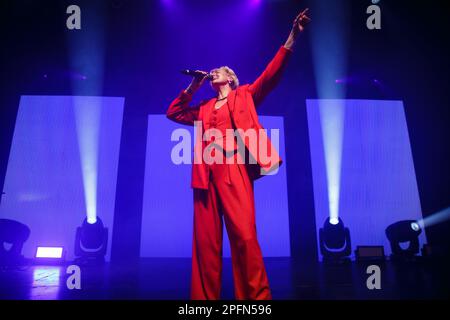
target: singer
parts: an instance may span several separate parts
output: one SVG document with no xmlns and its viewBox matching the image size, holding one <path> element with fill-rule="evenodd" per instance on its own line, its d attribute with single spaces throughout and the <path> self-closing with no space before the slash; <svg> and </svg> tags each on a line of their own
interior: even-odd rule
<svg viewBox="0 0 450 320">
<path fill-rule="evenodd" d="M 276 168 L 282 163 L 276 151 L 271 154 L 272 162 L 264 163 L 245 141 L 244 136 L 245 152 L 249 158 L 256 159 L 256 164 L 227 162 L 209 164 L 204 161 L 192 164 L 192 185 L 194 195 L 194 212 L 191 293 L 192 300 L 220 299 L 221 289 L 223 216 L 230 240 L 235 293 L 235 299 L 264 300 L 272 299 L 271 292 L 256 232 L 253 181 Z M 262 129 L 257 117 L 256 108 L 260 105 L 264 98 L 277 84 L 292 52 L 297 38 L 310 20 L 306 9 L 298 14 L 293 23 L 289 36 L 261 75 L 252 83 L 239 86 L 239 81 L 233 70 L 226 66 L 215 69 L 209 73 L 197 70 L 191 83 L 170 105 L 167 111 L 167 118 L 182 124 L 194 125 L 194 121 L 201 121 L 204 130 L 214 128 L 226 134 L 226 129 Z M 193 107 L 189 106 L 192 96 L 201 86 L 208 77 L 217 96 Z M 236 158 L 242 150 L 238 148 L 212 148 L 212 157 L 216 151 L 225 158 L 232 157 Z M 204 155 L 206 150 L 211 148 L 212 143 L 201 142 L 194 148 Z M 264 141 L 272 150 L 270 140 L 266 137 Z"/>
</svg>

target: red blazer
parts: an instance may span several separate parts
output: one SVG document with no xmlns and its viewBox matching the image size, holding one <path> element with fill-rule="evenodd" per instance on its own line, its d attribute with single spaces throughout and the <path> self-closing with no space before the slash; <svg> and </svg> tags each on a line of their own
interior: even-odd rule
<svg viewBox="0 0 450 320">
<path fill-rule="evenodd" d="M 258 147 L 262 145 L 266 144 L 267 150 L 270 150 L 269 159 L 262 159 L 254 146 L 250 146 L 248 141 L 240 132 L 239 134 L 245 144 L 248 154 L 256 160 L 256 165 L 247 164 L 251 178 L 254 180 L 278 169 L 282 162 L 281 159 L 264 131 L 258 129 L 263 129 L 257 118 L 256 108 L 276 85 L 279 81 L 285 67 L 292 52 L 291 50 L 281 46 L 277 53 L 260 76 L 251 84 L 245 84 L 231 91 L 228 96 L 228 100 L 230 107 L 230 114 L 237 129 L 242 129 L 244 132 L 250 128 L 255 129 L 257 133 Z M 208 122 L 203 121 L 203 119 L 209 119 L 210 113 L 217 99 L 216 97 L 202 102 L 198 105 L 190 108 L 189 104 L 192 99 L 192 95 L 183 90 L 178 96 L 170 105 L 166 113 L 168 118 L 178 123 L 189 125 L 194 125 L 194 121 L 202 121 L 202 128 L 203 132 L 208 129 Z M 192 176 L 191 187 L 196 188 L 207 189 L 209 180 L 209 166 L 202 161 L 199 163 L 193 163 L 192 168 Z M 194 157 L 201 157 L 207 142 L 200 141 L 201 135 L 197 134 L 198 138 L 194 150 Z"/>
</svg>

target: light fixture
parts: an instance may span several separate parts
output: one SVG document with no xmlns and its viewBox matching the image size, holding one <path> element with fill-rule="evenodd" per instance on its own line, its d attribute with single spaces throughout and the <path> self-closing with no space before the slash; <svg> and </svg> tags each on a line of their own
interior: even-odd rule
<svg viewBox="0 0 450 320">
<path fill-rule="evenodd" d="M 94 264 L 103 263 L 107 248 L 108 238 L 108 229 L 103 224 L 102 220 L 97 215 L 95 223 L 89 223 L 87 218 L 84 219 L 82 226 L 77 228 L 75 243 L 75 256 L 77 256 L 76 262 L 82 264 Z"/>
<path fill-rule="evenodd" d="M 357 261 L 373 261 L 375 260 L 380 261 L 384 261 L 385 257 L 384 246 L 376 246 L 362 245 L 358 245 L 355 251 L 355 257 Z"/>
<path fill-rule="evenodd" d="M 345 227 L 343 222 L 341 218 L 327 218 L 324 224 L 323 228 L 319 229 L 319 234 L 320 250 L 325 262 L 342 262 L 350 260 L 348 257 L 351 253 L 351 242 L 349 229 Z"/>
<path fill-rule="evenodd" d="M 51 258 L 58 259 L 63 257 L 63 247 L 39 247 L 41 246 L 37 247 L 35 258 Z"/>
<path fill-rule="evenodd" d="M 22 249 L 24 244 L 29 237 L 30 233 L 30 229 L 24 224 L 14 220 L 6 219 L 0 219 L 0 265 L 9 266 L 15 266 L 20 265 L 23 261 Z"/>
<path fill-rule="evenodd" d="M 418 237 L 422 231 L 418 222 L 414 220 L 403 220 L 392 224 L 387 227 L 385 231 L 387 237 L 390 243 L 392 252 L 391 258 L 395 259 L 398 258 L 413 258 L 419 251 L 419 241 Z M 401 247 L 405 246 L 405 248 Z"/>
<path fill-rule="evenodd" d="M 59 264 L 64 263 L 65 259 L 65 252 L 63 247 L 55 247 L 37 246 L 34 261 L 35 264 Z"/>
</svg>

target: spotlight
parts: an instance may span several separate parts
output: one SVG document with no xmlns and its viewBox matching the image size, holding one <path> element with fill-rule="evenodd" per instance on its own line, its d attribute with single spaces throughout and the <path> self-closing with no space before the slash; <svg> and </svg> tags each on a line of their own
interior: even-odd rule
<svg viewBox="0 0 450 320">
<path fill-rule="evenodd" d="M 17 221 L 6 219 L 0 219 L 0 265 L 9 266 L 15 266 L 20 265 L 23 260 L 23 255 L 21 254 L 23 245 L 29 237 L 30 233 L 30 229 L 25 225 Z"/>
<path fill-rule="evenodd" d="M 348 257 L 351 253 L 351 242 L 349 229 L 345 227 L 343 222 L 341 218 L 327 218 L 324 224 L 323 228 L 319 229 L 319 238 L 321 254 L 323 255 L 324 261 L 337 262 L 341 262 L 347 260 L 349 260 Z"/>
<path fill-rule="evenodd" d="M 335 218 L 330 218 L 329 221 L 332 225 L 337 225 L 339 223 L 339 219 L 334 217 Z"/>
<path fill-rule="evenodd" d="M 92 264 L 103 263 L 107 248 L 108 236 L 108 229 L 103 224 L 102 220 L 97 215 L 95 223 L 90 223 L 86 217 L 84 220 L 82 226 L 77 228 L 75 243 L 75 256 L 79 257 L 75 260 L 82 264 Z"/>
<path fill-rule="evenodd" d="M 416 222 L 412 222 L 411 225 L 410 225 L 413 230 L 416 231 L 416 232 L 420 230 L 420 227 L 418 223 Z"/>
<path fill-rule="evenodd" d="M 424 218 L 418 221 L 417 222 L 417 223 L 422 229 L 430 227 L 434 225 L 439 224 L 446 221 L 450 219 L 450 207 L 449 207 L 439 211 Z"/>
<path fill-rule="evenodd" d="M 419 251 L 419 241 L 418 237 L 422 231 L 417 221 L 411 220 L 402 220 L 388 226 L 385 231 L 391 246 L 392 253 L 391 257 L 395 259 L 396 258 L 411 258 L 415 256 Z M 402 248 L 401 244 L 405 244 L 409 245 L 404 249 Z"/>
</svg>

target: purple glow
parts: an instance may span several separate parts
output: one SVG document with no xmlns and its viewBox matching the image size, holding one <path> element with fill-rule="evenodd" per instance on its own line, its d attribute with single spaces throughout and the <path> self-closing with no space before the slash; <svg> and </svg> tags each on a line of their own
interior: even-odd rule
<svg viewBox="0 0 450 320">
<path fill-rule="evenodd" d="M 174 0 L 161 0 L 162 4 L 168 7 L 170 7 L 174 5 Z"/>
<path fill-rule="evenodd" d="M 260 0 L 249 0 L 250 6 L 252 7 L 256 7 L 260 5 L 262 1 Z"/>
<path fill-rule="evenodd" d="M 339 78 L 335 80 L 335 83 L 340 84 L 344 84 L 351 83 L 357 81 L 355 77 L 348 77 L 350 76 L 347 77 Z"/>
</svg>

